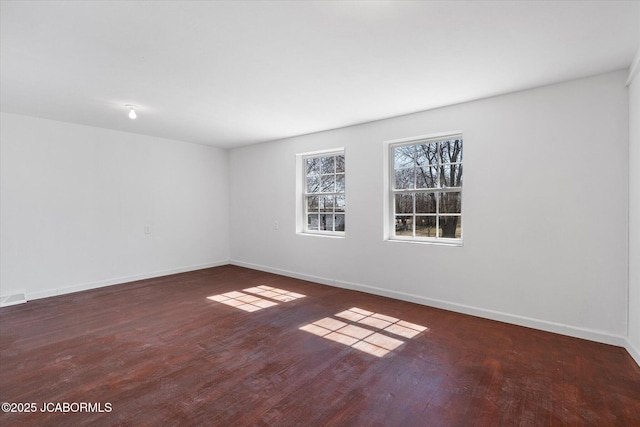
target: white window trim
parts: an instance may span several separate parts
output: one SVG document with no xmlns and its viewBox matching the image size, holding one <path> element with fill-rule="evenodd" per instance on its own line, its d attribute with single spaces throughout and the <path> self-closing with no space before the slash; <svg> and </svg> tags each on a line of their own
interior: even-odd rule
<svg viewBox="0 0 640 427">
<path fill-rule="evenodd" d="M 390 242 L 411 243 L 431 245 L 454 246 L 463 246 L 464 238 L 464 226 L 465 222 L 464 217 L 464 193 L 463 186 L 458 189 L 451 189 L 446 191 L 454 191 L 462 193 L 462 201 L 460 217 L 463 225 L 460 239 L 450 238 L 397 236 L 396 237 L 392 222 L 395 227 L 395 209 L 394 196 L 397 192 L 393 187 L 395 180 L 395 170 L 392 164 L 391 150 L 396 146 L 409 145 L 415 145 L 420 143 L 441 141 L 451 138 L 457 138 L 464 139 L 462 130 L 447 132 L 383 141 L 383 211 L 384 220 L 383 229 L 383 240 Z M 441 217 L 446 215 L 439 214 Z M 464 166 L 464 159 L 462 163 Z"/>
<path fill-rule="evenodd" d="M 296 154 L 296 230 L 297 234 L 311 236 L 317 236 L 335 238 L 345 238 L 346 231 L 307 230 L 306 191 L 305 185 L 306 183 L 306 171 L 304 167 L 304 160 L 308 158 L 340 154 L 345 155 L 345 192 L 335 194 L 343 194 L 346 202 L 346 185 L 346 155 L 344 147 L 336 148 Z M 330 195 L 335 193 L 318 193 Z M 346 223 L 346 207 L 345 209 L 345 225 Z"/>
</svg>

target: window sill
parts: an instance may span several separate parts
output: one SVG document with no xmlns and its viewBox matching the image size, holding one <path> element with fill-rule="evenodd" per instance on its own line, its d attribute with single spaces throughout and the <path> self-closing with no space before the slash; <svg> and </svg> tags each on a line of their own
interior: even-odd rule
<svg viewBox="0 0 640 427">
<path fill-rule="evenodd" d="M 387 238 L 384 242 L 399 243 L 404 243 L 424 245 L 446 246 L 453 247 L 464 247 L 462 240 L 449 241 L 443 240 L 445 241 L 439 240 L 423 240 L 411 239 Z"/>
<path fill-rule="evenodd" d="M 344 239 L 345 237 L 345 233 L 324 232 L 302 231 L 297 233 L 298 235 L 309 236 L 327 237 L 330 238 Z"/>
</svg>

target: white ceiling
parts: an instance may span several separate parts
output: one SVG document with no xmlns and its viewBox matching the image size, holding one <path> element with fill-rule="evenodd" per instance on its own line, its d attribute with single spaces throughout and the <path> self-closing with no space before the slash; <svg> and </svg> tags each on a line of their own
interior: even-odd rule
<svg viewBox="0 0 640 427">
<path fill-rule="evenodd" d="M 502 1 L 498 2 L 470 1 L 161 1 L 1 1 L 0 102 L 3 111 L 229 148 L 329 129 L 418 111 L 629 67 L 640 42 L 640 1 Z M 124 103 L 138 106 L 138 120 L 128 120 Z"/>
</svg>

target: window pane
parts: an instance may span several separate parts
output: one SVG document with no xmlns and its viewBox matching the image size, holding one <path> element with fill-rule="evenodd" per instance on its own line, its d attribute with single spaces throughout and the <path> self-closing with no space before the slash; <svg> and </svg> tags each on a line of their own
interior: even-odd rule
<svg viewBox="0 0 640 427">
<path fill-rule="evenodd" d="M 436 216 L 416 216 L 416 237 L 436 237 Z"/>
<path fill-rule="evenodd" d="M 413 236 L 413 216 L 396 216 L 395 225 L 395 234 L 398 236 Z"/>
<path fill-rule="evenodd" d="M 315 193 L 319 192 L 319 187 L 320 181 L 319 176 L 307 176 L 306 181 L 307 185 L 306 192 L 309 193 Z"/>
<path fill-rule="evenodd" d="M 416 168 L 416 188 L 437 188 L 437 167 L 426 167 L 424 168 Z"/>
<path fill-rule="evenodd" d="M 335 231 L 345 231 L 345 215 L 343 214 L 336 214 L 335 217 Z"/>
<path fill-rule="evenodd" d="M 389 187 L 394 208 L 393 225 L 396 236 L 410 236 L 423 239 L 454 238 L 460 239 L 462 235 L 461 215 L 462 193 L 462 158 L 463 138 L 458 135 L 437 140 L 434 138 L 426 142 L 416 139 L 413 145 L 391 146 L 390 153 L 393 171 Z"/>
<path fill-rule="evenodd" d="M 344 232 L 345 226 L 345 212 L 346 206 L 344 193 L 345 183 L 345 160 L 344 151 L 338 151 L 322 155 L 312 154 L 302 154 L 301 165 L 304 169 L 302 178 L 304 179 L 303 210 L 302 214 L 306 217 L 303 231 L 314 232 L 320 231 L 331 233 L 337 231 Z"/>
<path fill-rule="evenodd" d="M 395 212 L 399 214 L 406 213 L 413 214 L 413 194 L 395 194 Z"/>
<path fill-rule="evenodd" d="M 446 193 L 441 193 L 440 198 L 439 213 L 461 213 L 461 201 L 462 197 L 460 192 L 444 192 Z"/>
<path fill-rule="evenodd" d="M 310 212 L 318 211 L 318 197 L 316 196 L 307 196 L 307 211 Z"/>
<path fill-rule="evenodd" d="M 414 188 L 414 173 L 415 169 L 411 168 L 412 169 L 401 169 L 395 171 L 395 189 L 410 189 Z"/>
<path fill-rule="evenodd" d="M 416 203 L 416 208 L 415 213 L 431 213 L 436 214 L 436 193 L 416 193 L 415 196 Z"/>
<path fill-rule="evenodd" d="M 320 158 L 321 168 L 321 173 L 324 174 L 331 174 L 335 173 L 335 169 L 334 156 L 330 156 L 332 157 L 322 157 Z"/>
<path fill-rule="evenodd" d="M 322 175 L 321 177 L 320 188 L 320 192 L 334 192 L 335 184 L 335 175 Z"/>
<path fill-rule="evenodd" d="M 440 224 L 440 228 L 438 237 L 449 238 L 461 238 L 461 216 L 440 216 L 439 220 Z"/>
<path fill-rule="evenodd" d="M 337 174 L 336 177 L 336 192 L 344 192 L 345 188 L 345 175 L 343 174 Z"/>
<path fill-rule="evenodd" d="M 319 202 L 320 202 L 320 206 L 319 207 L 321 212 L 331 212 L 333 211 L 334 203 L 334 197 L 332 196 L 321 196 Z"/>
<path fill-rule="evenodd" d="M 341 172 L 345 172 L 345 156 L 343 155 L 338 155 L 335 157 L 336 165 L 336 172 L 340 173 Z"/>
<path fill-rule="evenodd" d="M 308 223 L 307 228 L 310 230 L 318 230 L 318 226 L 319 222 L 318 218 L 319 218 L 318 214 L 311 214 L 309 215 L 308 216 Z"/>
<path fill-rule="evenodd" d="M 440 177 L 441 183 L 441 187 L 462 187 L 462 165 L 460 164 L 441 165 L 441 173 Z"/>
<path fill-rule="evenodd" d="M 333 215 L 331 214 L 321 214 L 320 217 L 320 224 L 319 226 L 320 230 L 329 231 L 333 231 Z"/>
<path fill-rule="evenodd" d="M 320 159 L 318 158 L 309 158 L 305 160 L 306 166 L 306 173 L 307 175 L 314 174 L 318 174 L 320 170 Z"/>
<path fill-rule="evenodd" d="M 458 139 L 456 140 L 444 141 L 440 142 L 441 163 L 451 163 L 462 162 L 462 139 Z"/>
<path fill-rule="evenodd" d="M 400 146 L 394 148 L 394 168 L 396 169 L 408 167 L 413 167 L 415 163 L 414 159 L 415 153 L 415 146 Z"/>
<path fill-rule="evenodd" d="M 433 143 L 431 144 L 420 144 L 416 146 L 416 162 L 418 166 L 437 165 L 437 143 Z"/>
</svg>

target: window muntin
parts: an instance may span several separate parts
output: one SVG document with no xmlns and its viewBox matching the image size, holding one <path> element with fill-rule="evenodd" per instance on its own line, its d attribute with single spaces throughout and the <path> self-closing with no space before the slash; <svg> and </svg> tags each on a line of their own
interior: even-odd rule
<svg viewBox="0 0 640 427">
<path fill-rule="evenodd" d="M 435 241 L 454 243 L 462 243 L 462 152 L 463 140 L 462 135 L 457 134 L 438 138 L 423 138 L 390 145 L 390 204 L 392 208 L 390 238 L 400 240 Z"/>
<path fill-rule="evenodd" d="M 345 230 L 345 160 L 344 151 L 303 156 L 304 184 L 304 231 L 311 233 L 327 233 L 343 235 Z"/>
</svg>

